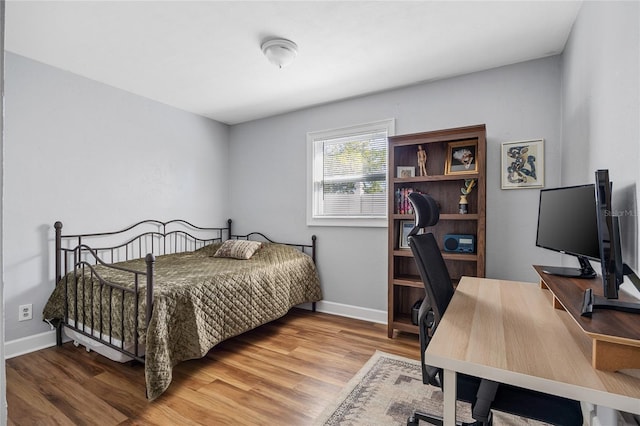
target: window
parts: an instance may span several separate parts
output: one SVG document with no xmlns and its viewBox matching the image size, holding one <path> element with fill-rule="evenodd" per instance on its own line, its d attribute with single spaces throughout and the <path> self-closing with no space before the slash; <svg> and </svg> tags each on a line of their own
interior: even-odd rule
<svg viewBox="0 0 640 426">
<path fill-rule="evenodd" d="M 394 119 L 345 128 L 315 132 L 311 132 L 307 134 L 309 165 L 307 223 L 311 225 L 344 226 L 387 226 L 387 165 L 388 161 L 387 148 L 387 137 L 394 134 Z"/>
</svg>

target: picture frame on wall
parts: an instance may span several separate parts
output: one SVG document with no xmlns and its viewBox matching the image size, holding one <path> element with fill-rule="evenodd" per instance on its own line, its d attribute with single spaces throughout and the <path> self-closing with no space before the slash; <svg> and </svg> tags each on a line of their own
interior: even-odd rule
<svg viewBox="0 0 640 426">
<path fill-rule="evenodd" d="M 400 178 L 404 178 L 415 177 L 415 167 L 409 166 L 397 166 L 397 177 Z"/>
<path fill-rule="evenodd" d="M 400 220 L 400 228 L 399 249 L 406 249 L 410 248 L 408 241 L 408 235 L 413 228 L 416 223 L 412 220 Z"/>
<path fill-rule="evenodd" d="M 501 150 L 501 185 L 502 189 L 544 188 L 544 139 L 533 139 L 527 140 L 503 143 Z"/>
<path fill-rule="evenodd" d="M 472 142 L 462 141 L 449 143 L 447 147 L 447 155 L 445 161 L 445 175 L 472 174 L 478 172 L 477 155 L 477 142 Z"/>
</svg>

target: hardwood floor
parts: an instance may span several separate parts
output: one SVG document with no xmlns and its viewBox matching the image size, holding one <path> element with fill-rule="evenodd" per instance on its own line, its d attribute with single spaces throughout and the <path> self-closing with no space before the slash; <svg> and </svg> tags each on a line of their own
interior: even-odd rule
<svg viewBox="0 0 640 426">
<path fill-rule="evenodd" d="M 377 349 L 419 360 L 418 336 L 410 334 L 400 334 L 394 339 L 387 339 L 386 326 L 327 314 L 294 310 L 279 320 L 219 344 L 202 359 L 184 362 L 174 367 L 172 384 L 164 394 L 151 403 L 145 399 L 144 365 L 119 364 L 69 343 L 7 360 L 7 381 L 8 425 L 210 425 L 231 424 L 254 425 L 310 425 Z"/>
</svg>

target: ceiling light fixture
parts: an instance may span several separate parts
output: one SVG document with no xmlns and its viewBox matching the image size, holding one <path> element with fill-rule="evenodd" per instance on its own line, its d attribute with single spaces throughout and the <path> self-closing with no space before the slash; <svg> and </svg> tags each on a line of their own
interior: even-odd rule
<svg viewBox="0 0 640 426">
<path fill-rule="evenodd" d="M 297 55 L 298 47 L 294 42 L 284 39 L 272 39 L 264 42 L 261 47 L 263 53 L 269 61 L 278 67 L 281 68 L 285 67 L 291 64 Z"/>
</svg>

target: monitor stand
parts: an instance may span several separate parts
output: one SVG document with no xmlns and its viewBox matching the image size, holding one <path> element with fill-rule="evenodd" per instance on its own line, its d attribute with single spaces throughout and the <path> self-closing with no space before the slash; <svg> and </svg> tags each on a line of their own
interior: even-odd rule
<svg viewBox="0 0 640 426">
<path fill-rule="evenodd" d="M 543 266 L 543 272 L 548 274 L 566 277 L 575 278 L 588 279 L 595 278 L 597 274 L 586 257 L 582 256 L 577 256 L 581 268 L 562 267 L 550 266 Z"/>
<path fill-rule="evenodd" d="M 606 309 L 626 312 L 640 314 L 640 302 L 625 302 L 614 299 L 609 299 L 605 297 L 594 295 L 593 290 L 589 288 L 584 293 L 581 315 L 587 317 L 591 317 L 594 309 Z M 630 267 L 626 264 L 623 265 L 623 274 L 628 277 L 633 285 L 640 291 L 640 279 Z"/>
<path fill-rule="evenodd" d="M 600 296 L 594 295 L 592 289 L 586 289 L 584 295 L 584 299 L 583 301 L 581 315 L 587 317 L 591 317 L 594 309 L 605 309 L 614 310 L 632 313 L 640 314 L 640 303 L 628 302 L 623 302 L 616 299 L 610 299 Z"/>
</svg>

